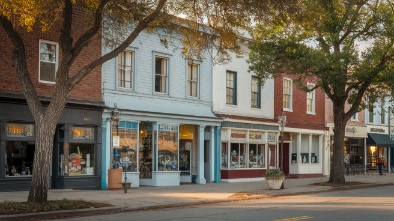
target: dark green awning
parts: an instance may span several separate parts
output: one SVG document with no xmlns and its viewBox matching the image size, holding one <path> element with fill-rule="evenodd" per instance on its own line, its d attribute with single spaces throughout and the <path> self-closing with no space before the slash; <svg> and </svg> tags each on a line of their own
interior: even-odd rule
<svg viewBox="0 0 394 221">
<path fill-rule="evenodd" d="M 367 145 L 373 145 L 383 147 L 394 147 L 394 141 L 391 140 L 387 134 L 382 134 L 368 133 L 368 137 L 366 143 L 367 141 Z"/>
</svg>

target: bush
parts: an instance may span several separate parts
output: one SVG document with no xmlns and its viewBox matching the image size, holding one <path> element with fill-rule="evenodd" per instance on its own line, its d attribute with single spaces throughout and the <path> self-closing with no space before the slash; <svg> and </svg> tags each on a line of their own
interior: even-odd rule
<svg viewBox="0 0 394 221">
<path fill-rule="evenodd" d="M 263 176 L 266 177 L 284 177 L 284 174 L 282 170 L 278 169 L 267 169 L 266 172 L 267 173 Z"/>
</svg>

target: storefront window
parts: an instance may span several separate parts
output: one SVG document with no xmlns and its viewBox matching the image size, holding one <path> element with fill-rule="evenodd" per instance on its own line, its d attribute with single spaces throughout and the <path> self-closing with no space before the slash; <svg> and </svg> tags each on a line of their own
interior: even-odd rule
<svg viewBox="0 0 394 221">
<path fill-rule="evenodd" d="M 129 172 L 137 172 L 137 130 L 138 124 L 134 122 L 120 121 L 117 129 L 115 125 L 113 128 L 113 136 L 119 136 L 119 148 L 114 148 L 114 160 L 113 165 L 115 169 L 121 167 L 125 170 Z"/>
<path fill-rule="evenodd" d="M 178 171 L 178 126 L 174 125 L 166 124 L 159 124 L 158 139 L 158 171 Z"/>
<path fill-rule="evenodd" d="M 11 123 L 7 123 L 6 129 L 7 133 L 7 137 L 33 137 L 35 134 L 35 125 L 33 124 L 29 124 Z"/>
<path fill-rule="evenodd" d="M 264 156 L 265 150 L 264 145 L 260 144 L 249 144 L 249 168 L 263 168 L 265 167 L 265 163 Z"/>
<path fill-rule="evenodd" d="M 362 139 L 355 139 L 345 138 L 344 154 L 345 160 L 344 160 L 346 164 L 364 164 L 363 160 L 364 152 L 364 146 L 363 144 L 364 140 Z"/>
<path fill-rule="evenodd" d="M 319 136 L 317 135 L 313 135 L 312 138 L 312 142 L 311 159 L 311 163 L 318 163 L 319 161 L 318 156 L 319 158 Z"/>
<path fill-rule="evenodd" d="M 68 166 L 68 173 L 70 176 L 79 175 L 94 175 L 95 157 L 95 145 L 93 144 L 84 144 L 72 143 L 70 144 L 69 145 Z"/>
<path fill-rule="evenodd" d="M 246 147 L 247 145 L 243 143 L 231 143 L 230 148 L 230 152 L 231 156 L 230 161 L 231 163 L 230 168 L 247 168 L 247 152 Z"/>
<path fill-rule="evenodd" d="M 72 139 L 94 139 L 95 128 L 91 127 L 72 127 Z"/>
<path fill-rule="evenodd" d="M 24 176 L 28 176 L 32 174 L 34 156 L 35 150 L 35 146 L 34 142 L 9 141 L 6 142 L 5 167 L 5 173 L 6 177 Z"/>
<path fill-rule="evenodd" d="M 305 134 L 301 135 L 301 163 L 309 163 L 309 158 L 310 157 L 309 150 L 309 135 L 303 135 Z"/>
<path fill-rule="evenodd" d="M 228 144 L 226 143 L 222 143 L 221 150 L 221 168 L 229 168 L 227 167 L 228 151 Z"/>
</svg>

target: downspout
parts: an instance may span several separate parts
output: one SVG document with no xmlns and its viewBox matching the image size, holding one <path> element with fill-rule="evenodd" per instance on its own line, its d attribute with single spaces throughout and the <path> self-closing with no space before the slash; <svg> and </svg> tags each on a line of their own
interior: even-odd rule
<svg viewBox="0 0 394 221">
<path fill-rule="evenodd" d="M 387 165 L 388 173 L 392 172 L 391 171 L 391 151 L 393 147 L 389 147 L 388 150 L 388 163 Z M 391 140 L 391 128 L 390 123 L 391 119 L 390 115 L 391 117 L 391 109 L 389 106 L 388 119 L 388 135 Z"/>
</svg>

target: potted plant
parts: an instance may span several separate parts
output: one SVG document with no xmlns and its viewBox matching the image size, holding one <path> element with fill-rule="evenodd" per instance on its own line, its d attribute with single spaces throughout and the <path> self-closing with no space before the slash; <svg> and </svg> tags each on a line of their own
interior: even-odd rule
<svg viewBox="0 0 394 221">
<path fill-rule="evenodd" d="M 283 182 L 285 178 L 285 176 L 282 170 L 278 169 L 268 169 L 267 168 L 266 173 L 264 176 L 265 180 L 267 180 L 268 181 L 269 189 L 277 190 L 280 189 Z"/>
</svg>

